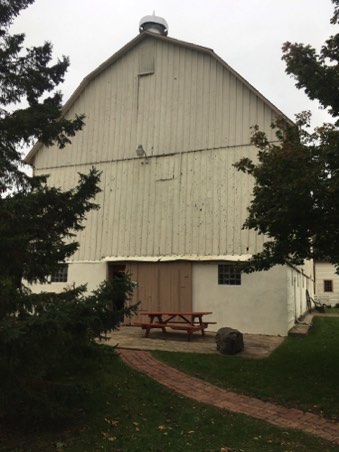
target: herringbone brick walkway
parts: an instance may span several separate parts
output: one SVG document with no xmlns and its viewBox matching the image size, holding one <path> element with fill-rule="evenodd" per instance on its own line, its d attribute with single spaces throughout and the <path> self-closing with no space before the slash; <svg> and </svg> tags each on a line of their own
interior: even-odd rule
<svg viewBox="0 0 339 452">
<path fill-rule="evenodd" d="M 339 444 L 339 424 L 312 413 L 304 412 L 298 409 L 291 409 L 230 391 L 222 389 L 194 377 L 188 375 L 165 364 L 153 358 L 149 352 L 129 349 L 118 349 L 123 360 L 132 367 L 148 375 L 162 384 L 182 395 L 201 402 L 213 405 L 220 408 L 254 417 L 278 426 L 299 429 L 309 433 Z"/>
</svg>

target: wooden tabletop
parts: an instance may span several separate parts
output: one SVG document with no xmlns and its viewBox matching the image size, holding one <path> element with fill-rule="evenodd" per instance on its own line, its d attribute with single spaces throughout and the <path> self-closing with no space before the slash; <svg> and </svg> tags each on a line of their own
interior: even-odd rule
<svg viewBox="0 0 339 452">
<path fill-rule="evenodd" d="M 191 315 L 200 316 L 210 314 L 212 314 L 212 312 L 206 312 L 186 311 L 149 311 L 141 312 L 139 311 L 140 314 L 145 315 Z"/>
</svg>

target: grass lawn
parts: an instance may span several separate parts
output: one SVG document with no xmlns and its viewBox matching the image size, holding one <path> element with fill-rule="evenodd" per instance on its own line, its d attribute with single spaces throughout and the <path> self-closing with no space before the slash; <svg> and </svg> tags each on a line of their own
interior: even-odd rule
<svg viewBox="0 0 339 452">
<path fill-rule="evenodd" d="M 228 388 L 266 400 L 271 400 L 286 406 L 291 406 L 324 414 L 328 418 L 339 420 L 339 318 L 327 318 L 315 317 L 309 334 L 306 338 L 289 337 L 273 352 L 269 358 L 258 360 L 245 359 L 238 356 L 233 356 L 159 352 L 153 352 L 156 357 L 188 373 L 199 377 L 224 388 Z"/>
<path fill-rule="evenodd" d="M 147 451 L 167 452 L 192 451 L 204 452 L 213 451 L 218 452 L 228 447 L 235 451 L 257 452 L 268 451 L 298 451 L 313 452 L 339 451 L 339 446 L 302 433 L 286 429 L 280 429 L 263 422 L 241 415 L 237 415 L 186 399 L 175 394 L 143 375 L 126 366 L 108 347 L 100 346 L 101 361 L 95 362 L 95 370 L 79 373 L 79 383 L 90 381 L 93 390 L 89 411 L 74 422 L 63 427 L 24 432 L 18 428 L 11 431 L 2 429 L 0 437 L 0 451 L 22 452 L 77 451 L 81 452 L 106 451 L 142 452 Z M 219 370 L 224 374 L 224 367 Z M 203 359 L 200 355 L 197 360 Z"/>
</svg>

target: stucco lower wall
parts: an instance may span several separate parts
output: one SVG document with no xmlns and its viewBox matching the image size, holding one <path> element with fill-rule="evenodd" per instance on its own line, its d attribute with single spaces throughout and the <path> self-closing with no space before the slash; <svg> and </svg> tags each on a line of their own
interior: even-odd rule
<svg viewBox="0 0 339 452">
<path fill-rule="evenodd" d="M 107 264 L 104 262 L 92 263 L 69 263 L 68 270 L 68 279 L 67 283 L 57 283 L 35 284 L 30 286 L 30 288 L 34 293 L 38 293 L 42 291 L 47 292 L 54 292 L 58 293 L 70 287 L 74 284 L 78 286 L 83 284 L 87 284 L 87 291 L 90 292 L 97 288 L 100 283 L 106 279 L 106 274 Z"/>
<path fill-rule="evenodd" d="M 209 329 L 215 331 L 224 326 L 236 328 L 245 333 L 276 335 L 285 336 L 294 324 L 296 319 L 306 311 L 306 287 L 313 296 L 313 281 L 303 273 L 289 267 L 278 266 L 268 271 L 241 275 L 241 286 L 218 285 L 218 262 L 197 262 L 192 265 L 192 305 L 194 311 L 212 311 L 212 315 L 206 316 L 206 320 L 218 322 L 216 325 L 211 325 Z M 32 292 L 60 292 L 65 288 L 74 285 L 87 284 L 89 293 L 107 278 L 107 262 L 93 262 L 91 263 L 69 263 L 67 283 L 36 284 L 31 286 Z"/>
<path fill-rule="evenodd" d="M 288 311 L 288 322 L 289 328 L 292 328 L 298 318 L 304 315 L 307 310 L 306 299 L 306 289 L 308 290 L 311 297 L 313 297 L 314 287 L 313 262 L 311 261 L 305 264 L 302 271 L 291 267 L 287 267 L 287 289 Z"/>
<path fill-rule="evenodd" d="M 289 328 L 287 310 L 286 267 L 276 267 L 266 272 L 247 274 L 242 274 L 241 286 L 218 285 L 218 265 L 214 263 L 193 264 L 193 310 L 198 311 L 210 311 L 214 313 L 208 316 L 208 320 L 217 322 L 216 326 L 212 324 L 210 330 L 215 330 L 226 326 L 238 329 L 244 333 L 275 335 L 287 335 Z"/>
</svg>

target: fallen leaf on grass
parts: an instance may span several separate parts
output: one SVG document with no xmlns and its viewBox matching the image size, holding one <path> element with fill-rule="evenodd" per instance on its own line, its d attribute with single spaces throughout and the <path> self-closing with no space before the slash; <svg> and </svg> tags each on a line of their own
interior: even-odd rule
<svg viewBox="0 0 339 452">
<path fill-rule="evenodd" d="M 113 427 L 117 427 L 119 423 L 119 421 L 118 420 L 114 420 L 106 418 L 104 419 L 105 421 L 106 422 Z"/>
<path fill-rule="evenodd" d="M 105 439 L 111 442 L 115 441 L 116 439 L 116 437 L 110 435 L 110 433 L 102 431 L 101 434 Z"/>
<path fill-rule="evenodd" d="M 133 424 L 135 427 L 135 431 L 139 432 L 140 431 L 139 424 L 138 422 L 133 422 Z"/>
</svg>

